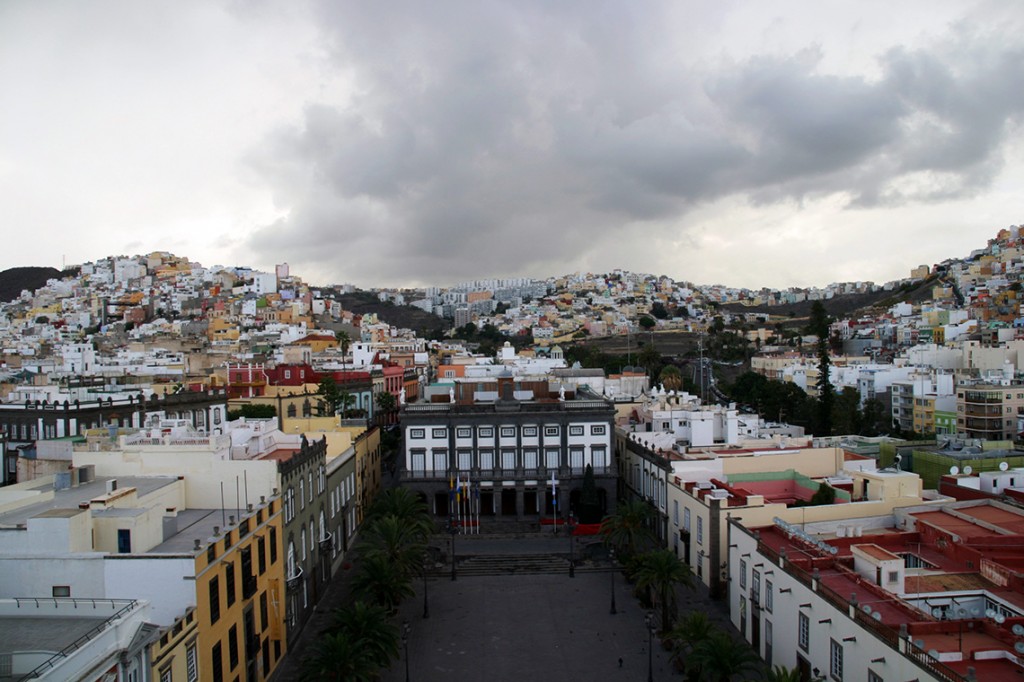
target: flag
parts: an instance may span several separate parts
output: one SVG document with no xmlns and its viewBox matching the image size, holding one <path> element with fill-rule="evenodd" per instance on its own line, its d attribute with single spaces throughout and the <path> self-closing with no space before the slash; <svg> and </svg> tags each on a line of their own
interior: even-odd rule
<svg viewBox="0 0 1024 682">
<path fill-rule="evenodd" d="M 552 500 L 553 506 L 557 507 L 557 493 L 555 473 L 556 472 L 552 471 L 551 481 L 552 495 Z"/>
</svg>

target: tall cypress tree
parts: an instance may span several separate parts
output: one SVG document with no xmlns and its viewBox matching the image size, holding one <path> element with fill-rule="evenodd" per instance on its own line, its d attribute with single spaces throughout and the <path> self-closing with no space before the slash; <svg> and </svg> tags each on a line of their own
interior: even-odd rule
<svg viewBox="0 0 1024 682">
<path fill-rule="evenodd" d="M 830 363 L 829 346 L 829 329 L 831 321 L 823 304 L 819 301 L 815 301 L 812 306 L 808 330 L 817 337 L 818 373 L 818 407 L 815 434 L 825 436 L 832 435 L 832 410 L 835 399 L 833 388 L 829 378 Z"/>
</svg>

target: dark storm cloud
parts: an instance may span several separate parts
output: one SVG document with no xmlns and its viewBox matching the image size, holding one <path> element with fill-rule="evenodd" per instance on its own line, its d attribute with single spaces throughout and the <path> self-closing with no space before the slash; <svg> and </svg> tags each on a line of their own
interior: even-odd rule
<svg viewBox="0 0 1024 682">
<path fill-rule="evenodd" d="M 473 276 L 563 271 L 621 238 L 624 224 L 664 230 L 698 204 L 734 195 L 765 203 L 844 192 L 856 206 L 937 200 L 971 193 L 987 185 L 1001 164 L 1000 149 L 1024 110 L 1022 51 L 1004 48 L 999 35 L 956 34 L 946 43 L 887 52 L 874 76 L 822 73 L 820 48 L 806 47 L 788 56 L 759 56 L 729 61 L 689 61 L 673 30 L 656 11 L 622 5 L 412 3 L 402 9 L 370 3 L 325 4 L 321 23 L 333 67 L 352 73 L 354 95 L 345 107 L 310 102 L 301 125 L 277 131 L 250 160 L 288 216 L 255 232 L 249 246 L 273 260 L 318 262 L 344 280 L 370 283 L 406 279 L 441 283 Z M 387 252 L 388 276 L 372 271 L 367 251 Z"/>
</svg>

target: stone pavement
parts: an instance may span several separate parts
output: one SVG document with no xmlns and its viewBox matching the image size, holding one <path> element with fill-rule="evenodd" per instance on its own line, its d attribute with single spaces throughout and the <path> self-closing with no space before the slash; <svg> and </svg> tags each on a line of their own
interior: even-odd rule
<svg viewBox="0 0 1024 682">
<path fill-rule="evenodd" d="M 451 582 L 447 565 L 428 578 L 429 618 L 423 619 L 423 581 L 415 580 L 416 595 L 401 606 L 396 622 L 409 621 L 408 662 L 409 680 L 487 680 L 493 682 L 528 680 L 546 681 L 647 680 L 648 640 L 643 610 L 618 570 L 614 575 L 617 615 L 610 615 L 611 579 L 610 572 L 577 570 L 575 578 L 554 574 L 464 575 Z M 538 533 L 514 537 L 456 536 L 456 557 L 550 553 L 566 555 L 568 550 L 566 537 Z M 300 636 L 300 640 L 274 676 L 275 682 L 299 680 L 301 656 L 333 619 L 331 611 L 349 600 L 351 569 L 336 575 L 318 609 Z M 680 615 L 692 609 L 705 611 L 714 623 L 733 632 L 724 603 L 711 600 L 704 588 L 679 590 L 678 599 Z M 655 635 L 652 660 L 654 680 L 681 679 Z M 399 682 L 406 679 L 406 660 L 404 652 L 382 676 L 382 682 Z M 448 550 L 448 536 L 434 536 L 432 544 Z"/>
</svg>

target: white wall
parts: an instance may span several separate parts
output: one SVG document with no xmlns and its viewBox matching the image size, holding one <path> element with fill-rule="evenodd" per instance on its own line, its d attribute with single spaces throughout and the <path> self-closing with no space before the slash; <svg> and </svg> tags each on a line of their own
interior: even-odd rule
<svg viewBox="0 0 1024 682">
<path fill-rule="evenodd" d="M 111 598 L 144 599 L 150 601 L 152 622 L 164 626 L 172 624 L 175 618 L 182 616 L 188 607 L 196 606 L 195 585 L 195 559 L 190 556 L 164 556 L 154 555 L 125 558 L 110 555 L 103 563 L 103 577 L 105 596 Z"/>
</svg>

